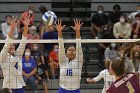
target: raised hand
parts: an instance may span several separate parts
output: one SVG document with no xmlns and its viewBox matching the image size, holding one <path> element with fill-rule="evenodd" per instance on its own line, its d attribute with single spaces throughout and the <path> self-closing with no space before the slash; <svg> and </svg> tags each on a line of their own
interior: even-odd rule
<svg viewBox="0 0 140 93">
<path fill-rule="evenodd" d="M 30 16 L 24 16 L 23 20 L 24 19 L 23 21 L 22 19 L 23 25 L 24 23 L 24 27 L 23 36 L 26 37 L 27 37 L 28 32 L 28 28 L 31 18 L 30 20 Z"/>
<path fill-rule="evenodd" d="M 22 21 L 21 19 L 22 23 L 23 21 L 24 26 L 29 26 L 30 21 L 30 19 L 31 21 L 30 16 L 24 16 Z"/>
<path fill-rule="evenodd" d="M 81 27 L 83 23 L 83 21 L 81 24 L 81 21 L 77 19 L 74 19 L 74 26 L 70 26 L 76 31 L 80 31 Z"/>
<path fill-rule="evenodd" d="M 17 15 L 15 18 L 13 15 L 13 18 L 8 17 L 8 18 L 10 25 L 11 30 L 13 30 L 14 31 L 17 25 Z"/>
<path fill-rule="evenodd" d="M 12 18 L 8 17 L 8 18 L 10 25 L 10 30 L 8 34 L 8 35 L 11 39 L 13 36 L 13 32 L 14 34 L 15 29 L 17 26 L 17 17 L 12 16 L 14 17 Z"/>
<path fill-rule="evenodd" d="M 65 25 L 62 26 L 62 20 L 59 20 L 59 18 L 56 24 L 55 22 L 55 26 L 54 26 L 58 32 L 62 32 L 63 28 L 64 30 Z"/>
</svg>

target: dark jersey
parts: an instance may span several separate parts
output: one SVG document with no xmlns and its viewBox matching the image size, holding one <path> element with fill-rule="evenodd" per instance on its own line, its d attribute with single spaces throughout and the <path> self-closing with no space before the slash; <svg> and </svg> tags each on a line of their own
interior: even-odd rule
<svg viewBox="0 0 140 93">
<path fill-rule="evenodd" d="M 37 74 L 42 78 L 47 78 L 45 71 L 47 70 L 47 67 L 43 64 L 39 65 L 37 67 Z"/>
<path fill-rule="evenodd" d="M 107 91 L 107 93 L 140 93 L 140 86 L 137 78 L 135 74 L 131 73 L 127 74 L 129 73 L 126 74 L 119 79 L 114 82 Z"/>
</svg>

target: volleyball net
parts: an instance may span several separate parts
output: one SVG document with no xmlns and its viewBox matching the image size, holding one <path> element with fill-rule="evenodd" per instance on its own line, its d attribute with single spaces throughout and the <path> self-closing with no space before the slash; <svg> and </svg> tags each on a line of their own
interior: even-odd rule
<svg viewBox="0 0 140 93">
<path fill-rule="evenodd" d="M 79 40 L 71 39 L 63 39 L 64 43 L 76 43 L 77 41 L 83 43 L 122 43 L 131 42 L 135 42 L 140 41 L 140 39 L 83 39 Z M 59 43 L 59 40 L 53 40 L 55 39 L 51 40 L 52 39 L 48 40 L 0 40 L 0 43 L 6 43 L 4 42 L 13 43 Z"/>
<path fill-rule="evenodd" d="M 82 70 L 82 78 L 80 83 L 81 87 L 80 86 L 81 90 L 81 93 L 101 93 L 102 89 L 104 85 L 103 81 L 91 84 L 87 84 L 86 82 L 86 78 L 91 77 L 89 78 L 93 78 L 95 77 L 99 74 L 101 70 L 104 70 L 99 68 L 102 68 L 99 65 L 100 62 L 98 61 L 103 61 L 104 57 L 100 57 L 104 55 L 103 53 L 99 53 L 101 48 L 100 49 L 98 44 L 102 43 L 106 44 L 105 43 L 111 44 L 109 43 L 118 43 L 120 44 L 125 43 L 129 43 L 133 44 L 132 43 L 140 41 L 140 39 L 82 39 L 78 40 L 74 39 L 63 39 L 64 43 L 68 43 L 66 44 L 80 42 L 82 43 L 83 52 L 84 56 L 84 62 Z M 34 43 L 44 44 L 47 43 L 59 43 L 59 40 L 0 40 L 1 45 L 3 43 Z M 48 84 L 49 93 L 57 93 L 56 91 L 58 90 L 59 86 L 59 74 L 58 77 L 56 80 L 51 80 L 51 78 L 50 77 L 50 81 L 47 82 Z M 52 71 L 48 72 L 51 73 L 51 72 Z M 39 88 L 42 89 L 44 88 Z M 45 52 L 44 50 L 43 52 Z M 103 55 L 100 55 L 101 54 Z"/>
</svg>

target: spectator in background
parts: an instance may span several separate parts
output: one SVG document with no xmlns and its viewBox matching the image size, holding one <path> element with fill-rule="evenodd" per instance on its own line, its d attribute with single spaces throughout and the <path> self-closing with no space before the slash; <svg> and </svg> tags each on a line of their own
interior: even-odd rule
<svg viewBox="0 0 140 93">
<path fill-rule="evenodd" d="M 137 5 L 137 11 L 130 14 L 128 17 L 130 20 L 131 21 L 132 25 L 136 22 L 135 19 L 136 14 L 140 13 L 140 5 Z"/>
<path fill-rule="evenodd" d="M 43 35 L 41 33 L 42 30 L 45 25 L 44 24 L 42 20 L 41 20 L 38 25 L 37 28 L 37 32 L 41 34 L 41 39 Z M 48 11 L 46 7 L 44 5 L 40 5 L 42 6 L 39 6 L 40 14 L 41 12 L 41 18 L 43 14 Z M 43 33 L 44 33 L 44 32 L 43 31 Z"/>
<path fill-rule="evenodd" d="M 130 73 L 135 71 L 133 62 L 132 61 L 129 55 L 127 54 L 125 54 L 125 58 L 124 62 L 125 70 L 127 73 Z M 123 57 L 122 56 L 124 52 L 124 49 L 129 46 L 128 43 L 123 43 L 119 48 L 118 54 L 119 52 L 119 57 Z"/>
<path fill-rule="evenodd" d="M 26 11 L 23 13 L 22 14 L 19 20 L 18 29 L 19 29 L 18 33 L 19 32 L 18 36 L 19 40 L 22 36 L 22 35 L 23 29 L 22 31 L 23 27 L 23 23 L 22 20 L 24 20 L 24 16 L 30 16 L 30 20 L 29 27 L 31 27 L 34 23 L 34 18 L 35 16 L 34 11 L 34 7 L 33 6 L 29 6 L 28 9 L 28 11 Z"/>
<path fill-rule="evenodd" d="M 44 5 L 41 5 L 40 7 L 39 5 L 39 9 L 42 15 L 46 12 L 48 11 L 46 7 Z"/>
<path fill-rule="evenodd" d="M 25 80 L 25 83 L 30 85 L 34 93 L 37 93 L 37 87 L 35 81 L 35 75 L 37 71 L 37 68 L 36 63 L 34 59 L 34 58 L 31 57 L 31 49 L 30 48 L 26 48 L 25 51 L 22 61 L 22 67 L 23 65 L 22 70 L 24 71 L 22 71 L 24 82 Z"/>
<path fill-rule="evenodd" d="M 115 23 L 119 22 L 120 16 L 122 14 L 120 5 L 119 4 L 115 4 L 113 7 L 113 11 L 108 14 L 108 23 L 109 27 L 111 30 L 112 31 L 113 31 L 113 27 Z"/>
<path fill-rule="evenodd" d="M 138 44 L 134 46 L 131 50 L 130 55 L 130 59 L 132 59 L 134 55 L 134 52 L 139 51 L 140 53 L 140 45 Z"/>
<path fill-rule="evenodd" d="M 36 83 L 39 84 L 39 83 L 43 84 L 43 85 L 45 92 L 46 93 L 48 93 L 48 87 L 47 83 L 49 79 L 49 75 L 47 69 L 47 68 L 44 63 L 43 65 L 42 62 L 38 61 L 37 62 L 37 71 L 36 76 L 37 78 Z"/>
<path fill-rule="evenodd" d="M 28 11 L 26 11 L 23 13 L 22 14 L 20 20 L 25 20 L 24 19 L 24 16 L 30 16 L 30 22 L 29 27 L 33 25 L 34 23 L 34 18 L 35 16 L 34 11 L 34 7 L 33 6 L 29 6 L 28 9 Z M 23 25 L 22 21 L 21 22 L 20 27 L 21 29 Z"/>
<path fill-rule="evenodd" d="M 40 39 L 40 35 L 36 32 L 36 27 L 35 26 L 31 26 L 30 28 L 29 26 L 29 33 L 27 37 L 29 39 Z"/>
<path fill-rule="evenodd" d="M 51 70 L 52 78 L 53 79 L 57 78 L 56 77 L 56 70 L 58 69 L 59 65 L 58 55 L 59 47 L 58 45 L 54 45 L 53 48 L 54 49 L 50 52 L 49 57 L 49 65 Z"/>
<path fill-rule="evenodd" d="M 140 66 L 140 52 L 139 51 L 135 51 L 133 55 L 133 58 L 132 58 L 135 68 L 135 70 L 137 73 Z"/>
<path fill-rule="evenodd" d="M 10 23 L 9 18 L 13 18 L 9 15 L 8 14 L 5 18 L 5 21 L 7 21 L 1 24 L 2 34 L 2 38 L 5 39 L 6 39 L 6 37 L 8 33 L 10 30 Z M 13 37 L 14 38 L 16 39 L 18 36 L 18 30 L 16 26 Z"/>
<path fill-rule="evenodd" d="M 45 27 L 49 29 L 45 32 L 44 33 L 42 39 L 46 39 L 44 40 L 49 39 L 47 40 L 52 39 L 58 39 L 58 35 L 57 32 L 54 31 L 54 27 L 52 26 L 47 27 L 49 26 L 47 26 Z M 48 55 L 53 48 L 53 46 L 56 44 L 52 43 L 47 43 L 43 45 L 45 46 L 44 47 L 45 51 L 44 49 L 45 54 L 45 58 L 49 57 L 48 56 Z M 46 58 L 46 60 L 47 60 L 47 59 Z"/>
<path fill-rule="evenodd" d="M 115 23 L 113 29 L 113 33 L 115 38 L 118 39 L 129 39 L 131 35 L 132 29 L 131 25 L 127 22 L 127 19 L 125 14 L 121 14 L 120 18 L 120 22 Z"/>
<path fill-rule="evenodd" d="M 139 13 L 137 14 L 136 14 L 135 18 L 136 20 L 136 24 L 135 22 L 132 26 L 132 38 L 135 39 L 139 39 L 140 37 L 140 13 Z"/>
<path fill-rule="evenodd" d="M 94 37 L 98 36 L 98 33 L 102 30 L 103 30 L 108 21 L 107 15 L 102 11 L 104 11 L 104 7 L 102 6 L 98 6 L 98 11 L 97 9 L 98 12 L 93 15 L 92 18 L 92 28 L 91 32 L 93 33 Z"/>
<path fill-rule="evenodd" d="M 8 88 L 4 88 L 0 90 L 0 93 L 13 93 L 12 90 L 11 90 Z"/>
<path fill-rule="evenodd" d="M 45 64 L 44 57 L 43 53 L 38 44 L 34 43 L 32 47 L 32 51 L 33 49 L 32 53 L 34 58 L 36 62 L 37 64 L 38 62 L 38 61 L 42 63 L 43 64 Z"/>
<path fill-rule="evenodd" d="M 108 16 L 108 22 L 114 25 L 116 22 L 119 22 L 120 16 L 122 14 L 120 5 L 116 4 L 113 6 L 113 12 L 109 13 Z"/>
<path fill-rule="evenodd" d="M 105 54 L 105 60 L 111 60 L 118 57 L 118 47 L 116 43 L 112 43 L 109 45 L 110 46 L 106 48 L 105 51 L 104 56 Z"/>
<path fill-rule="evenodd" d="M 32 40 L 36 39 L 40 39 L 40 35 L 36 32 L 36 27 L 35 26 L 31 26 L 30 28 L 29 26 L 29 32 L 27 36 L 27 39 L 31 39 Z M 33 43 L 32 45 L 32 43 L 28 43 L 27 46 L 31 48 L 32 48 Z"/>
</svg>

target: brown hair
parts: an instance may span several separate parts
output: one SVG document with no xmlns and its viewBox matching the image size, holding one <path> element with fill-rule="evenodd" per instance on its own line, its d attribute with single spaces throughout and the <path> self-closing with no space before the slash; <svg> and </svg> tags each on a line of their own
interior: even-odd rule
<svg viewBox="0 0 140 93">
<path fill-rule="evenodd" d="M 71 45 L 67 45 L 65 49 L 65 53 L 67 53 L 67 51 L 70 47 L 74 47 L 76 50 L 76 46 L 73 44 L 69 44 Z"/>
<path fill-rule="evenodd" d="M 112 60 L 111 68 L 117 77 L 118 76 L 122 76 L 125 72 L 124 59 L 123 59 L 119 57 L 120 58 L 117 58 Z"/>
</svg>

